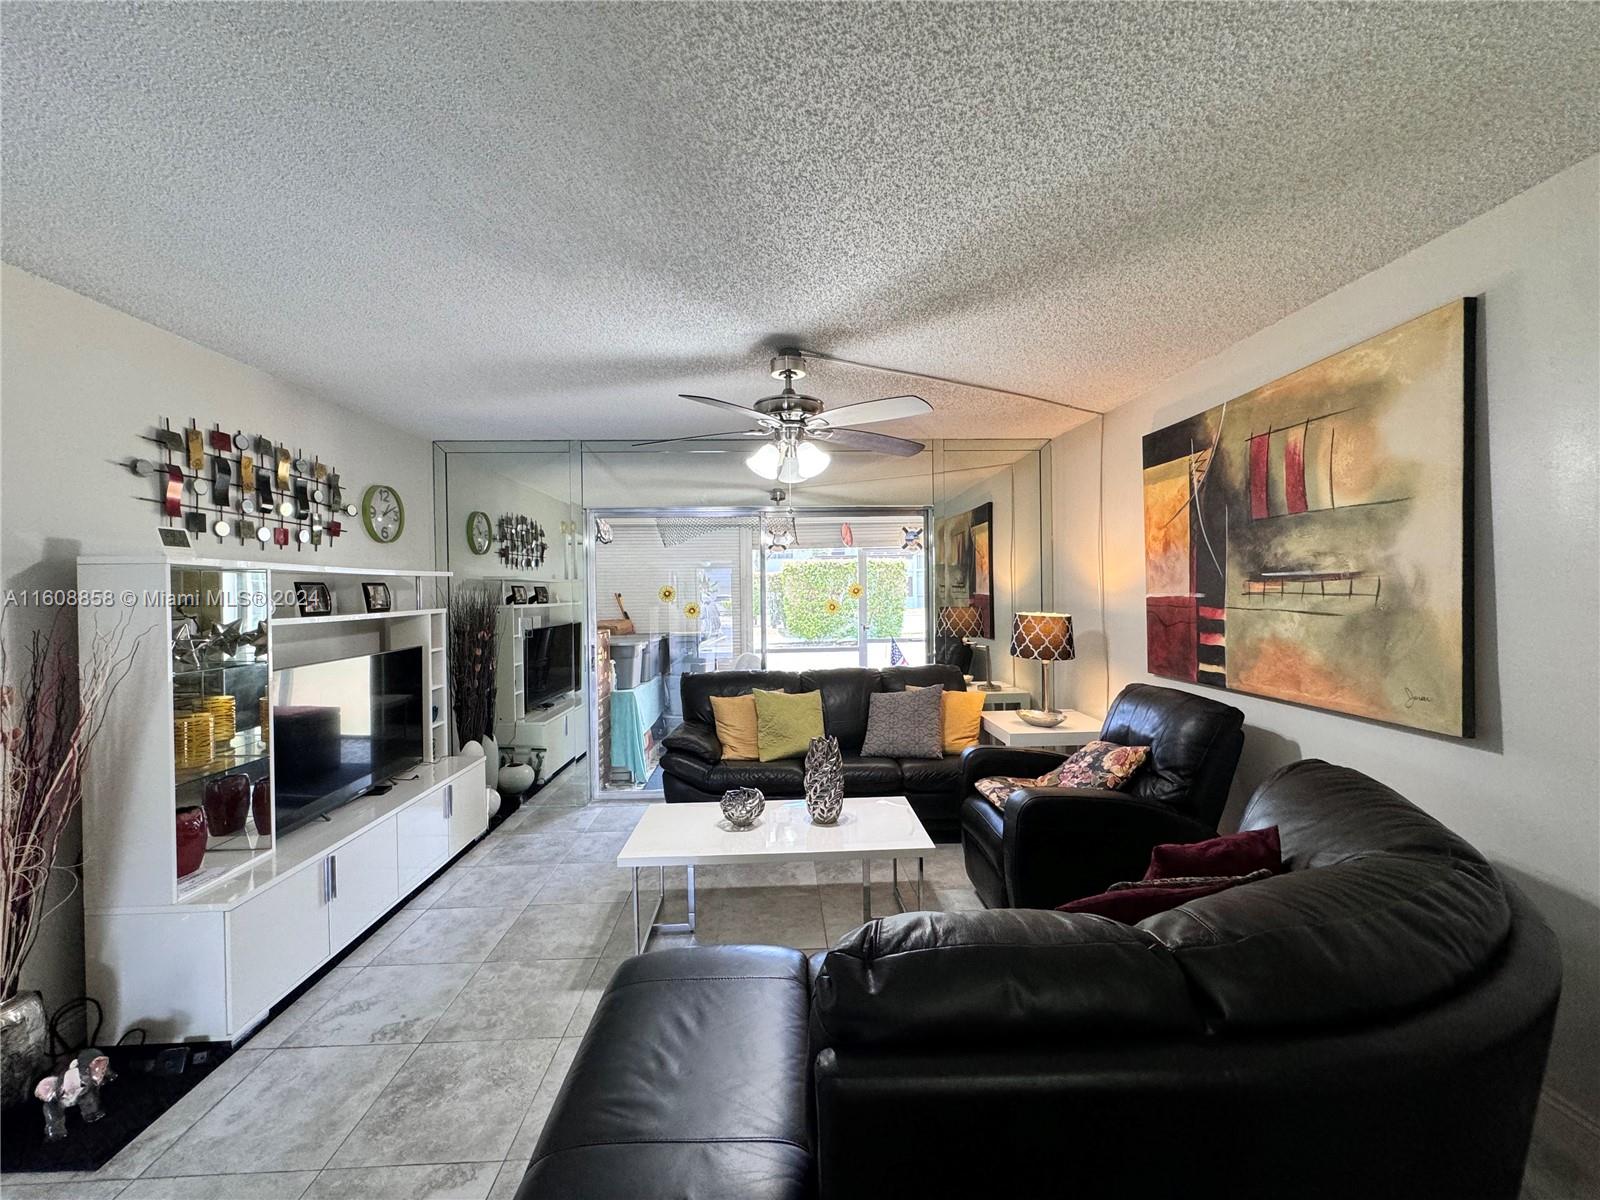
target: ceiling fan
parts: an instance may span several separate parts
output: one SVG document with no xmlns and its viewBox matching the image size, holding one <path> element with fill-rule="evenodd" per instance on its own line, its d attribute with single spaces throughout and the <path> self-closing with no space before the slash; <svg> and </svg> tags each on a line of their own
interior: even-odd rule
<svg viewBox="0 0 1600 1200">
<path fill-rule="evenodd" d="M 747 467 L 762 478 L 793 484 L 820 474 L 831 462 L 826 446 L 913 457 L 925 449 L 923 443 L 857 428 L 861 425 L 916 416 L 933 411 L 927 401 L 915 395 L 899 395 L 846 406 L 829 412 L 821 399 L 794 391 L 793 382 L 806 374 L 798 351 L 784 350 L 771 360 L 771 376 L 783 380 L 782 392 L 759 400 L 751 408 L 707 396 L 680 393 L 680 398 L 736 412 L 754 423 L 756 427 L 728 432 L 640 442 L 636 446 L 745 437 L 763 439 L 763 444 L 745 459 Z"/>
</svg>

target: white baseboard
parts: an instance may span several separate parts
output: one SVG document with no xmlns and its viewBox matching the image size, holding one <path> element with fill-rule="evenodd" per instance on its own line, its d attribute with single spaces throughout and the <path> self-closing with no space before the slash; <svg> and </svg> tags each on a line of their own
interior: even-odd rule
<svg viewBox="0 0 1600 1200">
<path fill-rule="evenodd" d="M 1560 1159 L 1563 1167 L 1576 1175 L 1572 1180 L 1580 1189 L 1577 1195 L 1600 1195 L 1600 1121 L 1555 1091 L 1547 1088 L 1542 1092 L 1534 1129 L 1535 1155 L 1552 1154 Z"/>
</svg>

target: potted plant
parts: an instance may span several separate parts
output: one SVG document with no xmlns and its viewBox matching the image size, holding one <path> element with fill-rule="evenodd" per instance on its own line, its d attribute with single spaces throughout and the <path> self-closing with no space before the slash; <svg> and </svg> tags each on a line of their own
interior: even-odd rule
<svg viewBox="0 0 1600 1200">
<path fill-rule="evenodd" d="M 496 639 L 499 608 L 497 595 L 484 586 L 466 586 L 451 600 L 450 615 L 451 698 L 457 742 L 464 754 L 480 747 L 485 756 L 487 785 L 491 790 L 495 787 L 500 763 L 493 737 L 496 665 Z"/>
<path fill-rule="evenodd" d="M 112 695 L 129 671 L 138 643 L 124 653 L 119 636 L 97 639 L 80 665 L 70 647 L 70 624 L 58 618 L 48 629 L 31 633 L 26 665 L 18 669 L 6 647 L 7 631 L 0 622 L 0 922 L 0 1099 L 8 1106 L 27 1098 L 35 1082 L 51 1065 L 46 1021 L 40 993 L 20 990 L 21 972 L 47 917 L 70 897 L 77 883 L 73 867 L 56 862 L 61 836 L 80 807 L 85 767 Z M 64 872 L 72 885 L 52 904 L 47 890 L 54 872 Z"/>
</svg>

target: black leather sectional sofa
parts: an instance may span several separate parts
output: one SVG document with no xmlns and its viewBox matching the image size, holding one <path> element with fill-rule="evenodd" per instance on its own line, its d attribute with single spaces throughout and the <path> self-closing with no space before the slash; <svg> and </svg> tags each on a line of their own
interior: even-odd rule
<svg viewBox="0 0 1600 1200">
<path fill-rule="evenodd" d="M 948 754 L 939 759 L 898 759 L 861 756 L 872 693 L 904 690 L 908 686 L 942 685 L 949 690 L 966 690 L 961 670 L 951 665 L 877 669 L 845 668 L 798 673 L 770 671 L 690 674 L 682 676 L 683 723 L 665 738 L 661 764 L 666 802 L 717 801 L 730 787 L 758 787 L 770 798 L 792 798 L 804 795 L 803 759 L 797 758 L 769 762 L 724 760 L 709 698 L 750 694 L 755 688 L 793 693 L 820 691 L 826 733 L 838 738 L 844 762 L 846 797 L 905 795 L 932 839 L 953 842 L 960 835 L 959 812 L 965 793 L 960 754 Z"/>
<path fill-rule="evenodd" d="M 629 1197 L 776 1200 L 1010 1195 L 1452 1200 L 1516 1200 L 1561 985 L 1557 944 L 1542 920 L 1472 847 L 1374 779 L 1320 761 L 1291 764 L 1257 789 L 1241 827 L 1280 826 L 1287 873 L 1204 898 L 1130 926 L 1093 916 L 1024 909 L 904 914 L 870 921 L 814 960 L 777 947 L 715 947 L 650 953 L 623 963 L 603 996 L 517 1194 L 520 1200 Z"/>
</svg>

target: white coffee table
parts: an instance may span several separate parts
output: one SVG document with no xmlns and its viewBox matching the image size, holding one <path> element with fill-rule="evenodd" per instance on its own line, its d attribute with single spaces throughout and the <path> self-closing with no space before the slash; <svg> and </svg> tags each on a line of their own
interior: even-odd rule
<svg viewBox="0 0 1600 1200">
<path fill-rule="evenodd" d="M 870 859 L 915 854 L 918 860 L 917 905 L 922 903 L 923 857 L 934 845 L 905 797 L 846 798 L 840 820 L 832 826 L 811 823 L 803 800 L 770 800 L 754 827 L 743 831 L 730 827 L 716 802 L 649 805 L 616 859 L 618 866 L 631 870 L 636 952 L 642 952 L 651 932 L 694 932 L 696 926 L 695 867 L 705 865 L 860 859 L 862 866 L 863 920 L 871 919 Z M 677 923 L 656 923 L 664 892 L 664 867 L 687 866 L 688 921 Z M 640 870 L 658 867 L 658 897 L 648 921 L 642 916 L 640 901 Z M 898 864 L 894 861 L 891 871 L 895 897 L 903 910 L 907 907 L 899 892 Z"/>
</svg>

